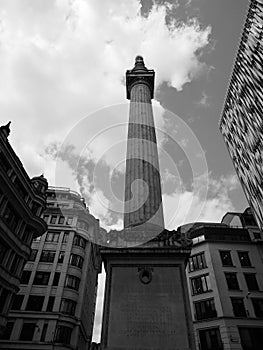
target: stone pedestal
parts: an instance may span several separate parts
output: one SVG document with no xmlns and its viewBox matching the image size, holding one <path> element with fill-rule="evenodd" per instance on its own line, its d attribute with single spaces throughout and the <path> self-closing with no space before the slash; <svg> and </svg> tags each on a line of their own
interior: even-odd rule
<svg viewBox="0 0 263 350">
<path fill-rule="evenodd" d="M 194 343 L 191 314 L 185 272 L 185 262 L 189 255 L 189 248 L 183 248 L 180 244 L 172 246 L 160 245 L 160 241 L 156 240 L 140 247 L 126 248 L 108 248 L 101 251 L 106 271 L 106 282 L 101 347 L 104 350 L 195 350 Z"/>
</svg>

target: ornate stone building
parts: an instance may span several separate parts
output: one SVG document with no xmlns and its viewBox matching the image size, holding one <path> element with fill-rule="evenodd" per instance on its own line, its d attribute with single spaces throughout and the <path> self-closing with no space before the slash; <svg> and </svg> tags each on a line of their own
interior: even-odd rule
<svg viewBox="0 0 263 350">
<path fill-rule="evenodd" d="M 19 289 L 20 280 L 23 268 L 30 255 L 30 247 L 33 238 L 37 238 L 45 232 L 47 227 L 45 222 L 40 217 L 45 206 L 46 202 L 46 190 L 48 185 L 46 179 L 42 176 L 30 179 L 22 164 L 10 144 L 8 138 L 10 131 L 10 122 L 7 125 L 0 127 L 0 234 L 0 333 L 3 333 L 7 320 L 7 314 L 9 310 L 11 301 L 15 296 Z"/>
<path fill-rule="evenodd" d="M 41 237 L 34 239 L 30 258 L 24 269 L 21 279 L 20 290 L 13 302 L 9 315 L 7 331 L 0 342 L 0 348 L 11 349 L 40 349 L 44 350 L 63 349 L 72 349 L 85 350 L 89 349 L 92 335 L 96 296 L 98 274 L 102 268 L 98 246 L 92 242 L 99 233 L 99 221 L 91 215 L 84 201 L 79 194 L 66 188 L 48 188 L 47 195 L 47 208 L 44 213 L 43 217 L 48 226 L 47 232 Z"/>
<path fill-rule="evenodd" d="M 259 227 L 263 228 L 263 187 L 262 183 L 263 173 L 263 159 L 262 155 L 263 149 L 263 120 L 262 116 L 263 102 L 262 82 L 263 74 L 263 48 L 262 44 L 263 26 L 263 0 L 251 0 L 244 28 L 242 35 L 226 97 L 225 103 L 220 122 L 220 130 L 222 134 L 245 194 L 256 218 Z"/>
</svg>

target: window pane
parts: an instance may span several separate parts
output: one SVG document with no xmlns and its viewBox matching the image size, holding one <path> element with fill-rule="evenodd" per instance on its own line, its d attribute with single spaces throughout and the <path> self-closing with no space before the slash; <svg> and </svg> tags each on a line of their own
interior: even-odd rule
<svg viewBox="0 0 263 350">
<path fill-rule="evenodd" d="M 56 232 L 48 232 L 46 236 L 46 241 L 49 242 L 58 242 L 60 233 Z"/>
<path fill-rule="evenodd" d="M 14 295 L 12 304 L 11 309 L 12 310 L 20 310 L 23 302 L 24 296 L 25 295 L 21 295 L 18 294 Z"/>
<path fill-rule="evenodd" d="M 56 224 L 57 218 L 57 216 L 52 215 L 51 218 L 50 223 L 52 224 Z"/>
<path fill-rule="evenodd" d="M 249 273 L 245 274 L 244 274 L 248 289 L 249 290 L 254 291 L 259 290 L 259 287 L 257 282 L 256 275 L 252 273 L 250 274 L 251 273 L 247 274 Z"/>
<path fill-rule="evenodd" d="M 239 290 L 239 286 L 237 278 L 236 273 L 225 273 L 226 280 L 228 288 L 228 289 L 235 290 Z"/>
<path fill-rule="evenodd" d="M 215 308 L 214 299 L 209 299 L 207 300 L 206 300 L 194 303 L 195 307 L 196 319 L 198 320 L 216 317 L 217 315 L 216 309 Z"/>
<path fill-rule="evenodd" d="M 201 349 L 204 350 L 223 350 L 223 347 L 220 335 L 220 332 L 218 328 L 210 328 L 212 329 L 200 330 L 199 331 L 199 337 L 201 345 Z"/>
<path fill-rule="evenodd" d="M 56 330 L 55 335 L 54 341 L 59 343 L 70 344 L 70 343 L 72 328 L 64 326 L 57 326 Z"/>
<path fill-rule="evenodd" d="M 55 298 L 54 296 L 50 296 L 48 300 L 47 308 L 46 311 L 52 312 L 53 310 L 53 309 Z"/>
<path fill-rule="evenodd" d="M 253 304 L 254 310 L 256 317 L 263 317 L 263 299 L 259 298 L 252 298 L 252 302 Z"/>
<path fill-rule="evenodd" d="M 61 312 L 65 314 L 74 315 L 77 303 L 75 301 L 68 299 L 63 298 L 61 302 L 60 311 Z"/>
<path fill-rule="evenodd" d="M 189 258 L 189 262 L 188 267 L 189 265 L 189 271 L 191 272 L 197 270 L 203 269 L 207 267 L 206 263 L 205 256 L 204 252 L 197 254 Z"/>
<path fill-rule="evenodd" d="M 66 225 L 72 225 L 73 219 L 73 217 L 68 217 L 66 223 Z"/>
<path fill-rule="evenodd" d="M 35 277 L 33 283 L 33 284 L 38 285 L 48 285 L 50 274 L 50 272 L 36 272 Z"/>
<path fill-rule="evenodd" d="M 77 290 L 79 289 L 80 279 L 72 275 L 67 275 L 66 277 L 65 286 L 69 288 Z"/>
<path fill-rule="evenodd" d="M 60 276 L 60 272 L 55 272 L 52 285 L 55 286 L 57 286 L 59 282 Z"/>
<path fill-rule="evenodd" d="M 65 253 L 66 252 L 62 251 L 59 253 L 58 262 L 59 263 L 63 263 L 64 259 Z"/>
<path fill-rule="evenodd" d="M 238 252 L 239 259 L 242 267 L 249 266 L 251 266 L 251 264 L 248 252 Z"/>
<path fill-rule="evenodd" d="M 26 310 L 33 311 L 41 311 L 42 309 L 43 304 L 44 300 L 45 297 L 43 296 L 30 295 L 27 302 L 26 309 Z"/>
<path fill-rule="evenodd" d="M 31 274 L 31 271 L 25 270 L 24 270 L 21 277 L 20 282 L 22 284 L 28 284 Z"/>
<path fill-rule="evenodd" d="M 48 323 L 45 323 L 43 326 L 41 336 L 40 341 L 43 342 L 45 341 L 46 333 L 47 333 Z"/>
<path fill-rule="evenodd" d="M 224 266 L 233 266 L 233 264 L 231 256 L 231 252 L 229 251 L 220 251 L 220 255 L 223 267 Z"/>
<path fill-rule="evenodd" d="M 192 293 L 194 294 L 198 294 L 207 292 L 211 290 L 210 284 L 210 280 L 209 275 L 202 275 L 204 276 L 199 276 L 191 279 L 192 289 Z"/>
<path fill-rule="evenodd" d="M 48 262 L 52 263 L 54 260 L 56 251 L 55 253 L 55 251 L 43 250 L 40 257 L 40 262 Z"/>
<path fill-rule="evenodd" d="M 247 314 L 245 309 L 244 302 L 242 298 L 231 298 L 232 305 L 233 309 L 234 316 L 241 317 L 247 317 Z"/>
<path fill-rule="evenodd" d="M 21 333 L 20 334 L 20 338 L 18 339 L 22 340 L 31 341 L 33 339 L 34 333 L 36 327 L 36 323 L 24 323 L 22 327 Z"/>
<path fill-rule="evenodd" d="M 67 243 L 68 241 L 68 237 L 69 235 L 66 231 L 63 236 L 63 243 Z"/>
<path fill-rule="evenodd" d="M 11 335 L 14 325 L 15 322 L 7 322 L 6 326 L 3 333 L 0 337 L 1 340 L 9 340 L 11 336 Z"/>
<path fill-rule="evenodd" d="M 29 259 L 29 261 L 35 261 L 37 254 L 38 250 L 36 249 L 31 249 L 31 253 Z"/>
<path fill-rule="evenodd" d="M 64 216 L 60 216 L 59 219 L 59 224 L 63 225 L 65 221 L 65 217 Z"/>
</svg>

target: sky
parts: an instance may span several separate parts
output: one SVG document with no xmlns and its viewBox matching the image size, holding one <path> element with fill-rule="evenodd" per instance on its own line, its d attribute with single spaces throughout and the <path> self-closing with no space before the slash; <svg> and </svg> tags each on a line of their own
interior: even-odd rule
<svg viewBox="0 0 263 350">
<path fill-rule="evenodd" d="M 2 125 L 12 120 L 10 142 L 31 177 L 44 173 L 51 186 L 69 187 L 81 193 L 85 198 L 90 211 L 106 230 L 122 228 L 125 159 L 129 102 L 126 98 L 125 81 L 125 70 L 133 68 L 136 55 L 142 55 L 147 68 L 154 69 L 156 74 L 153 106 L 157 135 L 162 183 L 165 224 L 168 229 L 175 229 L 182 224 L 195 221 L 210 221 L 219 222 L 226 211 L 242 211 L 248 206 L 222 138 L 219 132 L 218 124 L 248 4 L 247 0 L 177 0 L 173 1 L 131 0 L 0 0 L 0 112 Z M 96 316 L 95 339 L 99 339 L 100 312 Z M 98 295 L 101 302 L 103 291 L 101 287 Z"/>
</svg>

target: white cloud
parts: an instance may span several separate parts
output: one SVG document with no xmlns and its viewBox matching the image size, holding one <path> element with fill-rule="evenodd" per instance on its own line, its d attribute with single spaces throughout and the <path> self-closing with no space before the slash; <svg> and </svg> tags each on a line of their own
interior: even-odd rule
<svg viewBox="0 0 263 350">
<path fill-rule="evenodd" d="M 154 6 L 147 17 L 140 16 L 140 4 L 138 0 L 90 1 L 80 0 L 26 1 L 6 1 L 2 0 L 0 18 L 2 25 L 2 30 L 0 34 L 1 73 L 0 90 L 5 93 L 0 94 L 0 113 L 5 118 L 2 123 L 12 119 L 12 131 L 10 139 L 30 174 L 35 176 L 35 172 L 43 172 L 50 175 L 50 162 L 41 161 L 39 157 L 46 145 L 53 140 L 63 140 L 67 134 L 82 117 L 99 108 L 125 102 L 125 87 L 122 83 L 126 68 L 132 68 L 136 54 L 143 54 L 147 67 L 155 69 L 157 85 L 165 81 L 179 90 L 188 82 L 201 72 L 204 66 L 196 52 L 208 44 L 210 28 L 202 29 L 196 21 L 182 25 L 176 25 L 175 20 L 166 25 L 165 16 L 170 6 Z M 127 114 L 119 115 L 118 120 L 127 121 Z M 107 148 L 108 142 L 106 138 L 102 146 Z M 161 118 L 157 118 L 155 124 L 162 123 Z M 91 137 L 88 129 L 86 138 Z M 100 127 L 99 119 L 96 126 Z"/>
<path fill-rule="evenodd" d="M 187 190 L 183 187 L 179 190 L 176 191 L 171 194 L 163 194 L 163 202 L 166 227 L 169 229 L 175 229 L 182 224 L 199 221 L 207 221 L 220 222 L 224 214 L 228 211 L 233 211 L 234 207 L 230 197 L 230 192 L 236 189 L 239 189 L 239 182 L 235 174 L 231 174 L 227 176 L 223 176 L 218 179 L 213 178 L 210 173 L 208 177 L 208 190 L 206 194 L 205 189 L 206 176 L 201 176 L 195 180 L 196 182 L 193 191 Z"/>
</svg>

